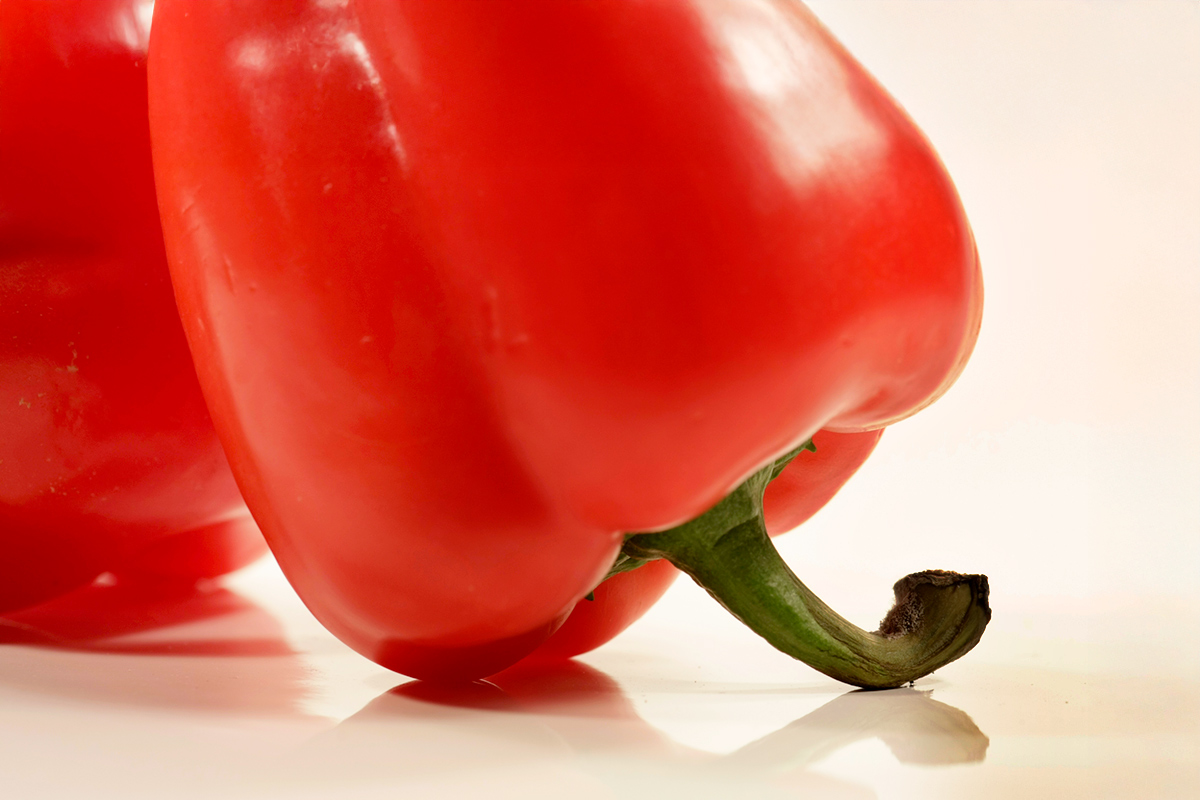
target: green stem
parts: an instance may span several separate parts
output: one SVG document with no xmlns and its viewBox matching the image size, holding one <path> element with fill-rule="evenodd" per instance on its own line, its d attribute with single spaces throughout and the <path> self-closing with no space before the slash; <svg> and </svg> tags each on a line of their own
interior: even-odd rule
<svg viewBox="0 0 1200 800">
<path fill-rule="evenodd" d="M 978 642 L 990 618 L 987 577 L 934 570 L 910 574 L 894 585 L 896 601 L 876 632 L 863 631 L 834 612 L 793 574 L 771 543 L 763 521 L 762 498 L 765 487 L 800 450 L 794 451 L 759 471 L 708 512 L 667 532 L 629 534 L 622 549 L 621 566 L 664 557 L 690 576 L 728 610 L 781 651 L 838 680 L 865 688 L 892 688 L 911 682 L 964 655 Z"/>
</svg>

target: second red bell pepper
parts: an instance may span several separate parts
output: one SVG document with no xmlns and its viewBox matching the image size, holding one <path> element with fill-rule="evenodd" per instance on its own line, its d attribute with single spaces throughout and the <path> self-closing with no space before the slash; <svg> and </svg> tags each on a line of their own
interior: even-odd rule
<svg viewBox="0 0 1200 800">
<path fill-rule="evenodd" d="M 687 0 L 483 3 L 410 0 L 259 2 L 159 0 L 150 48 L 151 125 L 160 202 L 177 298 L 205 393 L 240 485 L 286 574 L 315 615 L 342 640 L 385 666 L 416 677 L 475 677 L 497 671 L 534 650 L 605 576 L 659 558 L 682 568 L 774 645 L 836 678 L 864 686 L 897 686 L 960 656 L 976 643 L 990 614 L 984 576 L 931 571 L 897 583 L 897 606 L 876 633 L 861 631 L 827 609 L 781 562 L 767 538 L 762 492 L 817 431 L 872 432 L 918 411 L 945 391 L 965 364 L 978 332 L 983 292 L 974 242 L 953 185 L 924 137 L 890 98 L 800 4 Z"/>
<path fill-rule="evenodd" d="M 236 568 L 266 552 L 264 543 L 242 501 L 206 410 L 174 303 L 158 217 L 151 162 L 146 91 L 146 55 L 151 3 L 140 0 L 5 0 L 0 3 L 0 612 L 33 606 L 66 593 L 106 572 L 151 573 L 187 578 L 210 577 Z"/>
</svg>

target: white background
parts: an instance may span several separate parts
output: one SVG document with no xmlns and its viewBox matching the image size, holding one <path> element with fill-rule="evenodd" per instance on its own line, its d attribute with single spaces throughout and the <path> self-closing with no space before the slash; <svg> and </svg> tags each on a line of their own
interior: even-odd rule
<svg viewBox="0 0 1200 800">
<path fill-rule="evenodd" d="M 247 570 L 199 599 L 225 612 L 163 630 L 72 647 L 0 645 L 0 795 L 7 797 L 731 797 L 1200 797 L 1200 92 L 1200 4 L 1193 2 L 963 2 L 825 2 L 811 6 L 922 125 L 954 176 L 977 235 L 987 290 L 980 345 L 958 384 L 937 404 L 886 433 L 874 457 L 824 512 L 778 544 L 799 575 L 834 607 L 870 628 L 890 603 L 890 583 L 907 572 L 932 567 L 990 574 L 996 618 L 977 650 L 909 690 L 857 695 L 771 651 L 691 586 L 680 582 L 642 623 L 584 660 L 599 670 L 570 690 L 504 686 L 508 694 L 434 702 L 386 692 L 404 680 L 359 658 L 318 628 L 268 562 Z"/>
</svg>

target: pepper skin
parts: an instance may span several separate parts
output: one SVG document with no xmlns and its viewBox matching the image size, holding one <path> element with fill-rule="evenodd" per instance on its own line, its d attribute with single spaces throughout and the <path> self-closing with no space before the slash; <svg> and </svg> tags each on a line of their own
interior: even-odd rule
<svg viewBox="0 0 1200 800">
<path fill-rule="evenodd" d="M 764 498 L 764 515 L 768 534 L 775 536 L 793 530 L 808 520 L 833 497 L 872 453 L 884 431 L 880 429 L 858 433 L 836 433 L 822 430 L 813 436 L 815 451 L 801 453 L 767 487 Z M 664 595 L 679 573 L 668 561 L 660 559 L 633 570 L 610 576 L 596 588 L 591 598 L 578 601 L 565 623 L 528 658 L 565 659 L 585 653 L 606 643 L 630 626 Z"/>
<path fill-rule="evenodd" d="M 259 2 L 159 0 L 150 51 L 150 105 L 155 167 L 173 282 L 201 383 L 238 481 L 282 568 L 310 609 L 336 636 L 385 667 L 419 678 L 476 677 L 498 671 L 536 648 L 621 557 L 715 559 L 715 535 L 693 548 L 667 535 L 710 513 L 748 527 L 736 540 L 761 553 L 761 487 L 813 433 L 877 430 L 922 409 L 948 388 L 964 365 L 978 333 L 983 291 L 973 239 L 952 183 L 926 140 L 902 111 L 801 5 L 781 0 L 517 0 L 501 3 L 376 0 Z M 915 575 L 897 593 L 932 610 L 922 628 L 897 623 L 875 634 L 828 634 L 782 648 L 840 679 L 880 688 L 905 682 L 970 649 L 987 622 L 986 579 L 940 572 Z M 812 603 L 802 585 L 787 598 L 737 595 L 777 617 L 789 602 Z M 845 627 L 824 605 L 792 615 L 802 625 Z M 933 639 L 953 643 L 953 652 L 933 653 Z"/>
<path fill-rule="evenodd" d="M 173 300 L 157 211 L 150 158 L 145 65 L 151 3 L 132 0 L 3 0 L 0 11 L 0 612 L 28 607 L 70 591 L 105 572 L 146 573 L 198 579 L 224 573 L 260 556 L 266 548 L 241 500 L 204 405 Z"/>
</svg>

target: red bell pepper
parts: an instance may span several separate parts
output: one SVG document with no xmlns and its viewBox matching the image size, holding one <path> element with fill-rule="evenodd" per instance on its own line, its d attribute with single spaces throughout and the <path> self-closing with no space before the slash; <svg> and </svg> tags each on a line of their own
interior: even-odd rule
<svg viewBox="0 0 1200 800">
<path fill-rule="evenodd" d="M 203 401 L 172 296 L 157 211 L 150 156 L 145 64 L 151 3 L 132 0 L 4 0 L 0 5 L 0 552 L 0 612 L 31 606 L 89 582 L 105 571 L 155 573 L 195 578 L 225 573 L 265 552 L 265 546 L 241 500 Z"/>
<path fill-rule="evenodd" d="M 953 186 L 929 144 L 902 111 L 801 5 L 781 0 L 610 0 L 598 2 L 395 0 L 257 2 L 158 0 L 150 52 L 151 127 L 160 204 L 177 298 L 207 400 L 243 491 L 283 569 L 311 610 L 333 633 L 380 664 L 419 678 L 475 677 L 495 672 L 535 649 L 605 576 L 661 557 L 686 571 L 773 645 L 837 678 L 863 686 L 898 686 L 960 656 L 976 643 L 990 615 L 984 576 L 920 572 L 897 583 L 897 604 L 877 633 L 862 632 L 829 610 L 780 561 L 765 532 L 762 491 L 818 429 L 849 433 L 877 430 L 925 407 L 947 389 L 964 365 L 978 333 L 983 291 L 973 238 Z"/>
</svg>

